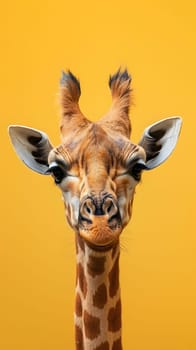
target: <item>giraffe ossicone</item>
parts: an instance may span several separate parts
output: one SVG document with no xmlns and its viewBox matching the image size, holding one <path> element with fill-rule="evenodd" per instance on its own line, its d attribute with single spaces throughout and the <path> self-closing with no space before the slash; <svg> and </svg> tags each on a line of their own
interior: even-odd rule
<svg viewBox="0 0 196 350">
<path fill-rule="evenodd" d="M 182 122 L 181 118 L 176 116 L 162 120 L 146 128 L 140 141 L 136 144 L 130 141 L 131 125 L 129 117 L 129 109 L 131 102 L 131 78 L 127 70 L 118 70 L 109 80 L 112 97 L 112 104 L 107 114 L 97 122 L 92 122 L 83 115 L 79 106 L 79 100 L 81 92 L 79 80 L 69 71 L 63 74 L 60 85 L 61 123 L 60 123 L 61 145 L 54 147 L 45 133 L 39 130 L 24 126 L 15 125 L 9 126 L 9 132 L 12 143 L 19 157 L 29 168 L 43 175 L 51 175 L 63 194 L 67 221 L 76 234 L 77 270 L 75 319 L 76 350 L 122 350 L 121 333 L 121 307 L 119 281 L 119 244 L 120 234 L 131 218 L 135 188 L 139 181 L 144 170 L 150 170 L 158 166 L 166 160 L 175 148 L 180 132 Z"/>
</svg>

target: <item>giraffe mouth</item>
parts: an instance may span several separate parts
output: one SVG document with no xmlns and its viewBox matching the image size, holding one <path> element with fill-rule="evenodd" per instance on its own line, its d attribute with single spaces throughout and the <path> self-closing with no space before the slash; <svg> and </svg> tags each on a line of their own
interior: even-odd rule
<svg viewBox="0 0 196 350">
<path fill-rule="evenodd" d="M 113 217 L 109 222 L 107 216 L 104 215 L 98 216 L 97 215 L 92 218 L 92 220 L 87 220 L 89 221 L 83 220 L 80 216 L 79 223 L 79 233 L 80 235 L 88 244 L 97 249 L 105 250 L 106 249 L 112 248 L 115 243 L 119 240 L 120 233 L 122 232 L 122 227 L 121 220 L 119 220 L 119 217 Z"/>
</svg>

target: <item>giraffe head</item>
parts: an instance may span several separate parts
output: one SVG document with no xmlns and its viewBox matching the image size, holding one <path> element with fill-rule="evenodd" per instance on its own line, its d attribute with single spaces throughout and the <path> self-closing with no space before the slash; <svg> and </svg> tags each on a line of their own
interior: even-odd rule
<svg viewBox="0 0 196 350">
<path fill-rule="evenodd" d="M 119 71 L 108 79 L 112 95 L 112 104 L 108 113 L 97 122 L 91 122 L 83 115 L 79 108 L 80 86 L 79 82 L 71 72 L 63 73 L 60 85 L 60 99 L 62 114 L 60 126 L 61 142 L 60 146 L 53 147 L 48 137 L 44 132 L 24 126 L 10 126 L 9 131 L 12 143 L 18 155 L 25 164 L 33 170 L 44 175 L 52 175 L 56 184 L 62 191 L 67 219 L 72 228 L 92 246 L 96 249 L 108 249 L 118 240 L 120 234 L 131 218 L 133 200 L 136 186 L 140 180 L 143 170 L 150 170 L 158 166 L 167 159 L 175 147 L 181 127 L 181 120 L 178 116 L 159 121 L 146 129 L 139 143 L 135 144 L 130 141 L 131 124 L 128 116 L 131 99 L 131 78 L 127 71 Z"/>
</svg>

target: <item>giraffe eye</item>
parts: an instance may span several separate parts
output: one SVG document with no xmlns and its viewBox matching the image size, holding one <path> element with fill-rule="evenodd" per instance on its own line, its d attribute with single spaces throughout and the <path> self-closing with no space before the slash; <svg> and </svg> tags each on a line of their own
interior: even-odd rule
<svg viewBox="0 0 196 350">
<path fill-rule="evenodd" d="M 147 169 L 147 168 L 144 162 L 142 161 L 137 162 L 135 165 L 134 164 L 130 172 L 131 176 L 133 176 L 133 177 L 136 181 L 140 181 L 141 179 L 142 170 Z"/>
<path fill-rule="evenodd" d="M 135 164 L 132 169 L 131 171 L 131 175 L 133 176 L 136 181 L 140 181 L 141 177 L 142 169 L 138 164 Z"/>
<path fill-rule="evenodd" d="M 55 179 L 55 183 L 58 184 L 60 184 L 61 183 L 63 179 L 66 175 L 65 171 L 63 170 L 61 166 L 59 166 L 56 162 L 52 162 L 54 163 L 51 163 L 47 172 L 48 173 L 52 174 L 53 175 Z"/>
<path fill-rule="evenodd" d="M 56 184 L 60 184 L 63 179 L 65 176 L 65 175 L 62 169 L 58 166 L 54 167 L 51 171 L 55 178 L 55 182 Z"/>
</svg>

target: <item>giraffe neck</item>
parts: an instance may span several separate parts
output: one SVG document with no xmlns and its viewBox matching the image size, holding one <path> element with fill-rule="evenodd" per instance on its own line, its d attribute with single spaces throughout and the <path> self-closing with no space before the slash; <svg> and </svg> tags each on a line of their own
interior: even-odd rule
<svg viewBox="0 0 196 350">
<path fill-rule="evenodd" d="M 75 316 L 75 330 L 76 350 L 122 350 L 121 337 L 121 306 L 119 280 L 119 243 L 113 248 L 106 252 L 99 252 L 92 249 L 82 240 L 79 235 L 76 235 L 77 268 L 76 289 Z"/>
</svg>

